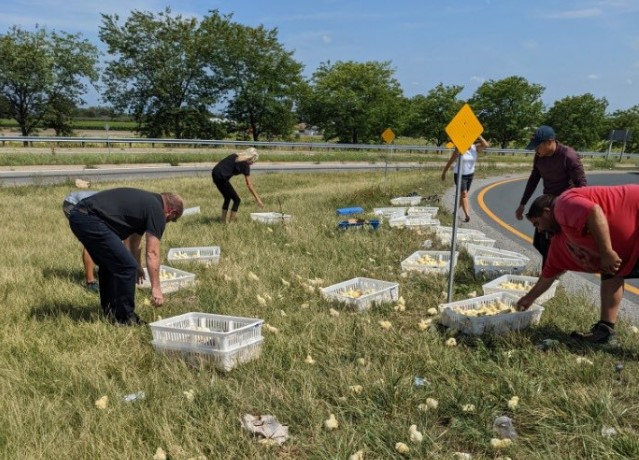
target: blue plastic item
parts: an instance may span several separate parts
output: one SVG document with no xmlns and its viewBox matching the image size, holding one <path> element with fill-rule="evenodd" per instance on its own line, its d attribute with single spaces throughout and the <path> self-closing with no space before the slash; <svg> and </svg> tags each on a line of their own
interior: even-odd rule
<svg viewBox="0 0 639 460">
<path fill-rule="evenodd" d="M 349 207 L 345 208 L 341 208 L 337 209 L 337 215 L 345 215 L 363 213 L 364 209 L 361 207 Z"/>
<path fill-rule="evenodd" d="M 378 219 L 372 220 L 367 220 L 359 219 L 356 221 L 351 222 L 347 221 L 340 221 L 337 225 L 339 229 L 343 230 L 350 229 L 361 229 L 366 228 L 376 230 L 378 229 L 380 222 Z"/>
</svg>

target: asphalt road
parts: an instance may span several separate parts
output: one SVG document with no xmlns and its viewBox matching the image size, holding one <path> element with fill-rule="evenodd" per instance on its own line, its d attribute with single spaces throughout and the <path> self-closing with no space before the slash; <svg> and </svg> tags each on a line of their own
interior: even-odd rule
<svg viewBox="0 0 639 460">
<path fill-rule="evenodd" d="M 514 214 L 526 184 L 527 176 L 518 176 L 510 178 L 504 178 L 470 192 L 473 209 L 482 220 L 488 223 L 506 238 L 517 240 L 521 243 L 532 245 L 533 226 L 525 219 L 518 221 Z M 604 185 L 639 184 L 639 172 L 611 172 L 609 173 L 587 173 L 588 185 Z M 624 298 L 639 305 L 639 279 L 626 281 L 626 290 Z M 587 279 L 598 284 L 597 278 L 593 275 L 581 274 Z M 541 192 L 541 185 L 539 185 L 537 191 L 530 200 L 529 205 Z"/>
</svg>

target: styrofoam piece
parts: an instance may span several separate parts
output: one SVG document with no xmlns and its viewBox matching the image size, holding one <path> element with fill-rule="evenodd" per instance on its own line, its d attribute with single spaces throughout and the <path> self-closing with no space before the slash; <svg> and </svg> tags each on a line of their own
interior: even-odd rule
<svg viewBox="0 0 639 460">
<path fill-rule="evenodd" d="M 261 332 L 263 320 L 259 319 L 195 312 L 191 312 L 159 320 L 149 324 L 153 337 L 154 342 L 170 345 L 191 346 L 214 350 L 227 351 L 259 340 L 262 336 Z"/>
<path fill-rule="evenodd" d="M 522 312 L 516 311 L 495 315 L 474 317 L 463 314 L 464 311 L 477 310 L 498 301 L 508 306 L 513 310 L 516 310 L 516 304 L 520 297 L 506 292 L 500 292 L 439 305 L 441 316 L 440 322 L 444 325 L 458 330 L 468 335 L 501 334 L 524 329 L 538 323 L 544 308 L 535 303 L 527 310 Z"/>
<path fill-rule="evenodd" d="M 200 211 L 200 206 L 196 206 L 196 207 L 185 208 L 183 211 L 182 216 L 188 216 L 198 214 L 202 211 Z"/>
<path fill-rule="evenodd" d="M 167 256 L 167 260 L 174 263 L 178 262 L 197 262 L 207 264 L 214 264 L 219 263 L 221 250 L 219 246 L 204 246 L 200 247 L 189 247 L 173 248 L 169 249 Z"/>
<path fill-rule="evenodd" d="M 253 221 L 255 221 L 266 224 L 276 224 L 289 223 L 292 217 L 291 215 L 279 213 L 280 212 L 262 212 L 258 213 L 251 213 L 250 216 Z"/>
<path fill-rule="evenodd" d="M 329 300 L 334 300 L 355 306 L 359 312 L 369 310 L 373 304 L 378 303 L 395 301 L 399 299 L 399 283 L 383 281 L 362 277 L 358 277 L 320 289 L 323 297 Z"/>
<path fill-rule="evenodd" d="M 419 250 L 410 255 L 410 256 L 401 262 L 401 269 L 407 271 L 416 271 L 424 273 L 432 273 L 443 274 L 449 272 L 450 258 L 450 251 L 435 251 Z M 456 251 L 454 255 L 453 266 L 453 270 L 457 263 L 459 253 Z"/>
<path fill-rule="evenodd" d="M 163 293 L 171 293 L 185 287 L 193 285 L 195 281 L 195 274 L 164 265 L 160 265 L 160 285 Z M 148 270 L 145 266 L 144 270 L 145 278 L 142 284 L 138 284 L 137 286 L 142 289 L 151 289 L 151 284 Z"/>
<path fill-rule="evenodd" d="M 506 274 L 482 285 L 484 294 L 490 294 L 500 292 L 506 292 L 520 297 L 526 294 L 538 281 L 537 277 L 510 274 Z M 536 299 L 535 303 L 542 305 L 546 302 L 554 297 L 556 290 L 560 280 L 556 280 L 547 291 Z"/>
</svg>

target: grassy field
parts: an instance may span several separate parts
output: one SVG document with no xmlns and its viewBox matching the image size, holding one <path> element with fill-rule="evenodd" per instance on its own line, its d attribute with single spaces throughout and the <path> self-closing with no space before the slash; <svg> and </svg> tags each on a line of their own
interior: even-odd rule
<svg viewBox="0 0 639 460">
<path fill-rule="evenodd" d="M 387 206 L 389 198 L 415 191 L 425 195 L 442 192 L 445 185 L 434 172 L 419 171 L 377 175 L 369 173 L 317 174 L 263 174 L 253 178 L 269 212 L 282 210 L 294 216 L 291 225 L 269 227 L 249 221 L 249 213 L 256 210 L 240 181 L 235 182 L 245 201 L 236 224 L 227 227 L 215 222 L 221 202 L 209 181 L 191 178 L 103 184 L 99 187 L 134 186 L 156 191 L 175 190 L 184 196 L 188 206 L 201 206 L 202 213 L 169 225 L 161 244 L 164 255 L 170 247 L 220 245 L 222 254 L 219 266 L 186 266 L 197 274 L 196 287 L 168 295 L 160 310 L 143 305 L 148 293 L 139 290 L 136 309 L 145 321 L 195 311 L 262 318 L 279 333 L 266 331 L 261 358 L 225 373 L 206 367 L 196 367 L 154 352 L 149 328 L 115 328 L 98 315 L 98 297 L 83 288 L 79 245 L 69 230 L 60 206 L 70 186 L 0 188 L 2 255 L 0 293 L 3 315 L 0 338 L 0 457 L 10 459 L 151 459 L 159 446 L 170 459 L 344 459 L 361 450 L 365 459 L 446 459 L 458 452 L 471 453 L 474 459 L 614 459 L 639 457 L 639 408 L 637 397 L 639 337 L 625 324 L 619 325 L 620 344 L 613 348 L 581 347 L 566 337 L 571 330 L 588 328 L 598 314 L 586 299 L 567 295 L 562 289 L 547 305 L 539 326 L 519 333 L 479 339 L 458 335 L 456 347 L 445 346 L 449 336 L 442 328 L 420 329 L 419 324 L 440 301 L 448 282 L 444 276 L 401 275 L 400 262 L 417 249 L 430 233 L 391 229 L 386 224 L 378 231 L 337 231 L 335 209 L 344 206 Z M 362 314 L 323 300 L 313 283 L 326 286 L 358 276 L 398 282 L 407 307 L 403 313 L 387 303 Z M 245 414 L 272 414 L 290 429 L 290 439 L 279 448 L 261 445 L 239 426 L 239 418 Z M 455 299 L 466 298 L 471 291 L 481 292 L 482 280 L 475 278 L 469 257 L 462 253 L 456 274 Z M 490 447 L 494 417 L 510 416 L 520 437 L 504 451 Z M 557 348 L 543 352 L 535 346 L 546 337 L 561 341 Z M 424 434 L 422 443 L 411 443 L 408 428 L 413 424 Z M 144 390 L 145 399 L 126 404 L 122 396 Z M 323 423 L 333 413 L 339 428 L 328 431 Z M 403 455 L 394 450 L 397 442 L 405 442 L 411 450 Z M 422 411 L 428 397 L 438 401 L 438 407 Z M 107 408 L 99 410 L 94 402 L 107 395 Z M 448 224 L 452 218 L 442 209 L 440 218 Z M 415 376 L 427 379 L 425 386 L 415 385 Z M 514 395 L 520 397 L 517 407 L 507 405 Z M 392 326 L 385 331 L 378 322 L 389 321 Z M 614 369 L 617 362 L 626 366 L 620 373 Z"/>
</svg>

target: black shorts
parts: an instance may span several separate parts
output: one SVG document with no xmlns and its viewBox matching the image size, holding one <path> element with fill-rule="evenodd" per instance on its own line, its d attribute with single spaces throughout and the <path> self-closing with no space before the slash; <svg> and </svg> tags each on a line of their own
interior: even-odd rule
<svg viewBox="0 0 639 460">
<path fill-rule="evenodd" d="M 632 279 L 639 278 L 639 259 L 629 274 L 623 277 L 625 279 Z M 601 280 L 604 281 L 612 278 L 616 275 L 611 275 L 602 273 L 601 276 Z"/>
<path fill-rule="evenodd" d="M 461 190 L 462 191 L 469 191 L 472 183 L 473 178 L 474 174 L 470 174 L 466 175 L 462 175 Z M 454 182 L 457 186 L 458 175 L 459 174 L 454 174 Z"/>
</svg>

